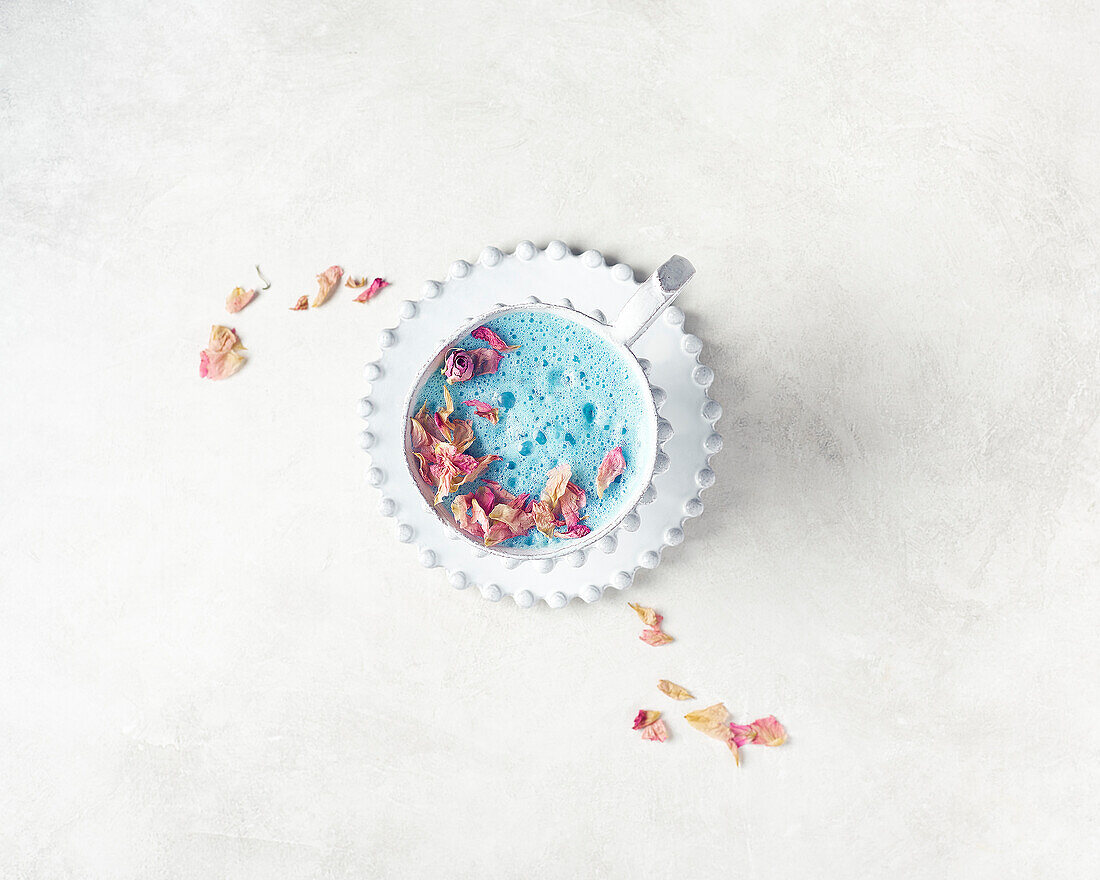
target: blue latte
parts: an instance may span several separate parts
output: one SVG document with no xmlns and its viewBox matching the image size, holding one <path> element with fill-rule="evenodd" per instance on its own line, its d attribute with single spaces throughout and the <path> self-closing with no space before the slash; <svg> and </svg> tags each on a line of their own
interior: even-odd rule
<svg viewBox="0 0 1100 880">
<path fill-rule="evenodd" d="M 527 492 L 537 500 L 553 467 L 568 462 L 574 483 L 586 492 L 585 523 L 593 532 L 621 513 L 623 502 L 635 494 L 655 444 L 648 391 L 637 378 L 625 356 L 602 336 L 554 311 L 533 309 L 506 313 L 485 323 L 507 344 L 520 347 L 503 355 L 497 371 L 448 385 L 439 370 L 429 377 L 419 393 L 414 410 L 425 404 L 430 413 L 445 407 L 444 388 L 448 389 L 455 404 L 453 418 L 471 421 L 475 438 L 466 452 L 476 458 L 489 455 L 501 456 L 481 474 L 481 479 L 494 481 L 516 496 Z M 605 455 L 620 446 L 626 461 L 625 471 L 598 497 L 595 476 Z M 538 548 L 571 540 L 548 537 L 533 528 L 530 533 L 503 541 L 501 547 Z M 498 424 L 477 416 L 467 400 L 481 401 L 499 410 Z M 487 343 L 468 335 L 454 344 L 456 348 L 471 350 L 490 347 Z M 458 493 L 475 492 L 481 480 L 459 487 Z"/>
</svg>

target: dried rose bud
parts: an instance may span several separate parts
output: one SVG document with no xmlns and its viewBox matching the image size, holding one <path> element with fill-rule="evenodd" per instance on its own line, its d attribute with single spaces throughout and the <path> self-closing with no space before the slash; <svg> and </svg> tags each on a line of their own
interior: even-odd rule
<svg viewBox="0 0 1100 880">
<path fill-rule="evenodd" d="M 475 365 L 470 353 L 462 349 L 452 349 L 448 354 L 442 371 L 448 383 L 463 382 L 473 377 Z"/>
</svg>

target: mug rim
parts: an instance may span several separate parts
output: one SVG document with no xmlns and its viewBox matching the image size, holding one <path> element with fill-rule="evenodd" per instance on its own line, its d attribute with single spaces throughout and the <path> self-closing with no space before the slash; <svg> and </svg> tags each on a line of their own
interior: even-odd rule
<svg viewBox="0 0 1100 880">
<path fill-rule="evenodd" d="M 403 446 L 406 469 L 426 504 L 436 518 L 458 538 L 482 553 L 521 561 L 560 558 L 585 549 L 615 531 L 626 517 L 640 506 L 641 498 L 652 485 L 660 443 L 657 439 L 658 409 L 651 386 L 638 358 L 630 347 L 612 339 L 610 325 L 568 305 L 536 300 L 512 305 L 501 304 L 462 323 L 458 331 L 450 336 L 421 367 L 406 396 L 403 407 Z M 482 324 L 502 315 L 526 311 L 543 311 L 563 313 L 566 318 L 596 333 L 610 346 L 625 356 L 626 362 L 640 384 L 653 443 L 649 445 L 646 466 L 631 497 L 623 502 L 618 513 L 598 529 L 579 539 L 572 539 L 560 546 L 535 549 L 486 546 L 464 532 L 451 517 L 444 515 L 426 492 L 419 475 L 419 468 L 413 466 L 411 437 L 408 425 L 420 390 L 434 370 L 436 361 L 455 347 L 456 343 Z"/>
</svg>

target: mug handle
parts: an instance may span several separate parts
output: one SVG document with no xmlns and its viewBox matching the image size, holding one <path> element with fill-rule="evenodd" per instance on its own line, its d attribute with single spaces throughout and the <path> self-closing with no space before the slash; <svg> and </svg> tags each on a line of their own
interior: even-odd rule
<svg viewBox="0 0 1100 880">
<path fill-rule="evenodd" d="M 681 290 L 695 274 L 695 268 L 687 259 L 679 255 L 674 255 L 657 269 L 647 280 L 640 285 L 634 295 L 625 303 L 610 329 L 611 336 L 616 342 L 629 347 L 652 325 L 657 318 L 675 299 Z"/>
</svg>

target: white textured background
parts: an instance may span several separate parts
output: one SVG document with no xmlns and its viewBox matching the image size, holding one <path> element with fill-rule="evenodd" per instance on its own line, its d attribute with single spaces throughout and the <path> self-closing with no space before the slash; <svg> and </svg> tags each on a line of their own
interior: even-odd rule
<svg viewBox="0 0 1100 880">
<path fill-rule="evenodd" d="M 1100 574 L 1100 148 L 1100 21 L 1093 3 L 666 3 L 656 1 L 404 4 L 3 2 L 0 27 L 0 877 L 9 878 L 619 878 L 1082 877 L 1097 874 Z M 419 568 L 364 483 L 354 407 L 379 329 L 452 260 L 527 237 L 598 248 L 647 272 L 675 250 L 691 257 L 700 274 L 681 302 L 713 368 L 727 441 L 704 515 L 629 596 L 661 607 L 676 644 L 647 649 L 623 595 L 557 612 L 491 605 Z M 729 706 L 740 721 L 774 711 L 792 732 L 784 749 L 746 749 L 744 767 L 674 717 L 669 744 L 645 744 L 628 728 L 638 706 L 668 708 L 651 684 L 664 675 Z M 220 385 L 197 379 L 197 355 L 230 287 L 252 283 L 257 260 L 276 284 L 235 321 L 252 356 L 244 372 Z M 367 308 L 342 293 L 322 311 L 285 311 L 332 261 L 396 283 Z"/>
</svg>

